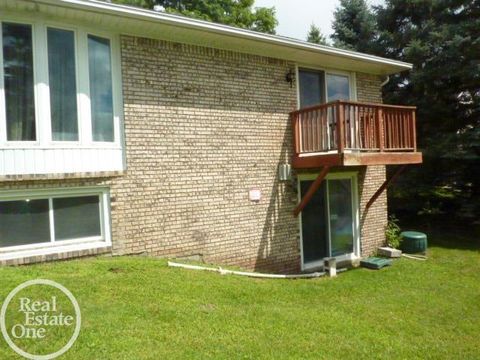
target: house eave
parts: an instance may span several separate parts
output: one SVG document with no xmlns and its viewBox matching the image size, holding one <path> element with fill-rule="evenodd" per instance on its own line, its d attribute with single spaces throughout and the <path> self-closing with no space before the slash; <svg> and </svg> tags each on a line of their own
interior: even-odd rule
<svg viewBox="0 0 480 360">
<path fill-rule="evenodd" d="M 253 31 L 165 13 L 93 0 L 7 0 L 0 3 L 0 8 L 24 11 L 35 11 L 50 16 L 60 15 L 65 19 L 77 20 L 116 31 L 121 34 L 147 37 L 216 48 L 236 51 L 326 67 L 332 67 L 352 71 L 358 71 L 381 75 L 388 75 L 412 69 L 412 65 L 408 63 L 366 54 L 314 44 L 299 40 L 286 37 L 261 33 Z"/>
</svg>

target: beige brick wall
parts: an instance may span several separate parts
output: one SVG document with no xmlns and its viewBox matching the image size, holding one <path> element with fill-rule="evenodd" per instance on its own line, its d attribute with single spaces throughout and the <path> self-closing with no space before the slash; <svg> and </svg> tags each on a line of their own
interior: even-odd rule
<svg viewBox="0 0 480 360">
<path fill-rule="evenodd" d="M 363 102 L 378 103 L 382 103 L 381 83 L 385 80 L 378 76 L 369 74 L 361 73 L 356 73 L 357 99 L 358 101 Z"/>
<path fill-rule="evenodd" d="M 359 175 L 359 192 L 361 219 L 360 223 L 361 231 L 361 242 L 362 256 L 372 255 L 378 247 L 385 244 L 385 229 L 388 217 L 387 212 L 387 196 L 385 192 L 379 197 L 368 211 L 365 211 L 366 204 L 386 179 L 386 171 L 385 166 L 369 166 L 363 168 Z M 358 101 L 365 102 L 382 103 L 382 97 L 380 84 L 384 79 L 377 76 L 367 74 L 357 73 L 356 79 L 357 83 L 357 97 Z"/>
<path fill-rule="evenodd" d="M 294 241 L 297 231 L 297 221 L 291 215 L 294 206 L 290 184 L 277 182 L 277 165 L 289 159 L 291 149 L 288 113 L 295 108 L 296 90 L 285 81 L 285 75 L 294 65 L 280 60 L 147 39 L 122 37 L 122 59 L 127 149 L 127 175 L 117 187 L 116 211 L 126 218 L 121 234 L 116 235 L 125 241 L 117 251 L 132 252 L 143 250 L 155 255 L 179 256 L 202 255 L 205 261 L 279 271 L 293 271 L 298 265 L 298 243 Z M 263 197 L 259 203 L 250 202 L 247 194 L 252 187 L 260 189 Z"/>
<path fill-rule="evenodd" d="M 378 247 L 385 244 L 385 229 L 387 222 L 387 199 L 385 191 L 366 212 L 365 208 L 367 203 L 385 180 L 385 166 L 368 166 L 361 169 L 359 173 L 359 198 L 360 210 L 361 250 L 362 256 L 371 255 L 375 253 Z"/>
<path fill-rule="evenodd" d="M 291 160 L 291 132 L 288 113 L 296 107 L 296 90 L 285 81 L 285 74 L 295 65 L 285 61 L 194 46 L 123 36 L 121 41 L 127 168 L 126 172 L 117 176 L 97 178 L 13 181 L 0 183 L 2 188 L 50 187 L 92 185 L 109 185 L 111 190 L 113 254 L 147 253 L 153 255 L 176 257 L 200 255 L 205 261 L 240 266 L 259 271 L 294 272 L 300 269 L 299 233 L 298 220 L 291 215 L 297 201 L 294 181 L 278 182 L 277 165 Z M 381 241 L 386 217 L 385 199 L 383 195 L 368 214 L 362 214 L 362 250 L 369 253 Z M 361 193 L 361 202 L 363 206 L 384 178 L 384 167 L 358 169 L 365 184 Z M 362 101 L 378 101 L 380 78 L 357 74 L 358 98 Z M 260 188 L 263 197 L 257 204 L 249 200 L 248 193 L 251 188 Z"/>
</svg>

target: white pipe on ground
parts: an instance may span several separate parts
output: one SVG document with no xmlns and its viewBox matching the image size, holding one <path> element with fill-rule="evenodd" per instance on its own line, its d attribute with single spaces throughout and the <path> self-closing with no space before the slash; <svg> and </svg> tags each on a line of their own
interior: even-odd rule
<svg viewBox="0 0 480 360">
<path fill-rule="evenodd" d="M 426 261 L 427 259 L 427 257 L 422 255 L 415 255 L 402 253 L 402 256 L 407 258 L 412 259 Z"/>
<path fill-rule="evenodd" d="M 325 272 L 317 272 L 305 274 L 295 274 L 291 275 L 279 274 L 267 274 L 263 273 L 247 272 L 228 270 L 224 269 L 220 267 L 217 268 L 193 265 L 184 264 L 168 261 L 168 267 L 176 267 L 188 269 L 193 270 L 210 271 L 217 272 L 223 275 L 228 275 L 228 274 L 259 278 L 284 279 L 290 279 L 313 278 L 317 278 L 325 275 Z"/>
</svg>

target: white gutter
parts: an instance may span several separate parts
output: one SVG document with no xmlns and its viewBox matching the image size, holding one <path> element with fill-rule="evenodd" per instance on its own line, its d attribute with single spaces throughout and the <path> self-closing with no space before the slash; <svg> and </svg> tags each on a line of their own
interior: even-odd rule
<svg viewBox="0 0 480 360">
<path fill-rule="evenodd" d="M 92 0 L 26 0 L 33 3 L 44 4 L 73 9 L 85 10 L 102 14 L 108 14 L 145 21 L 161 23 L 213 33 L 263 42 L 281 46 L 303 50 L 307 50 L 323 54 L 369 62 L 374 64 L 395 66 L 404 70 L 408 70 L 412 68 L 412 64 L 371 55 L 311 43 L 282 36 L 272 35 L 234 27 L 191 18 L 128 6 L 108 3 L 107 2 Z"/>
</svg>

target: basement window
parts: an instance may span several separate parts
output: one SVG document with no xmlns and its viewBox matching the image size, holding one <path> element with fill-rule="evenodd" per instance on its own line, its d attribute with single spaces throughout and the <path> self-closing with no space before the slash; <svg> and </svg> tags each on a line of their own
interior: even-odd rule
<svg viewBox="0 0 480 360">
<path fill-rule="evenodd" d="M 6 252 L 36 248 L 48 248 L 70 244 L 103 243 L 107 247 L 110 243 L 109 216 L 109 197 L 107 189 L 64 189 L 56 191 L 49 190 L 33 191 L 25 191 L 19 194 L 5 192 L 0 195 L 0 252 Z"/>
</svg>

